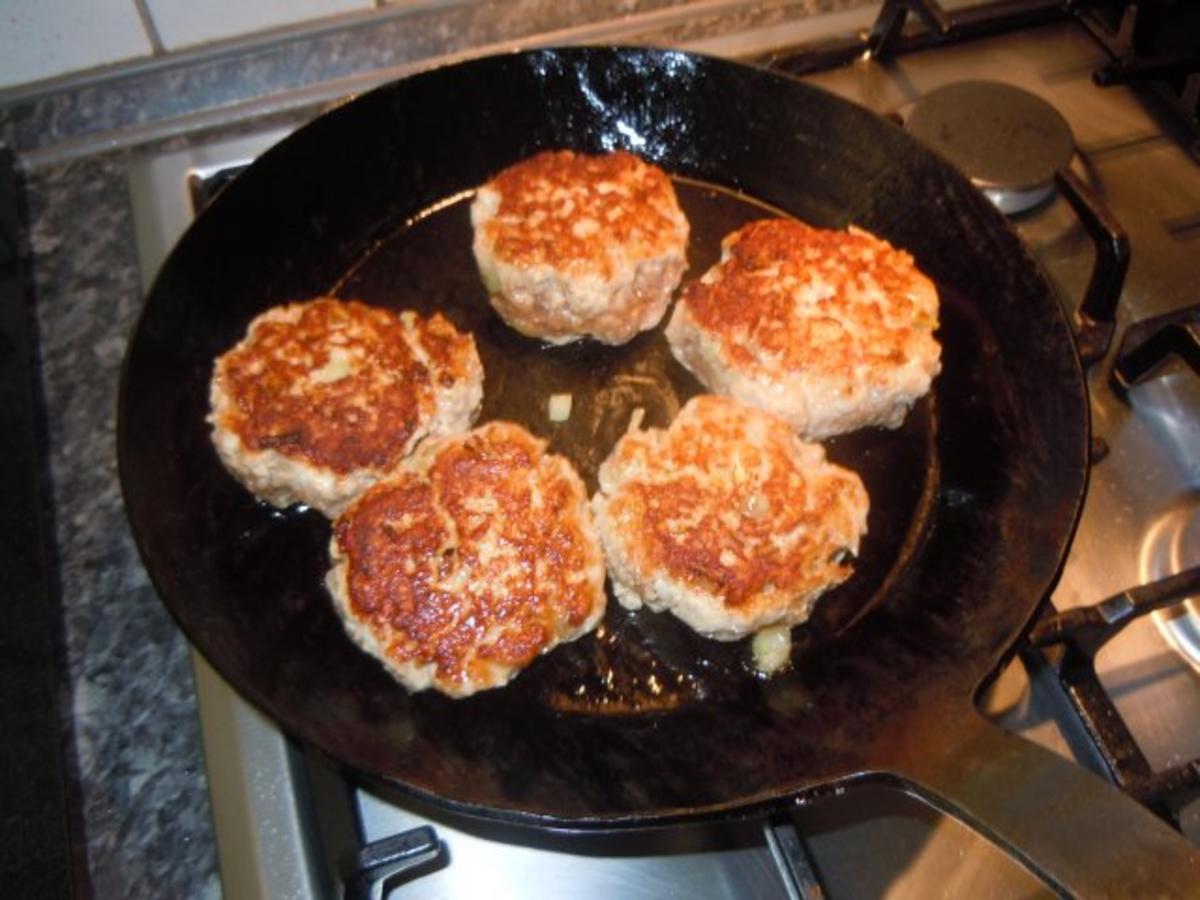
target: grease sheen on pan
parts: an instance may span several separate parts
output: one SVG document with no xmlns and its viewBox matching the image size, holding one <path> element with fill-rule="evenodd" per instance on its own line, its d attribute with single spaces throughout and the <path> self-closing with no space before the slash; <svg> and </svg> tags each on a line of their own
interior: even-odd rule
<svg viewBox="0 0 1200 900">
<path fill-rule="evenodd" d="M 823 447 L 803 441 L 782 420 L 724 397 L 703 394 L 689 401 L 667 429 L 640 430 L 637 417 L 599 470 L 599 491 L 592 499 L 616 598 L 624 607 L 669 610 L 701 634 L 728 641 L 773 625 L 795 625 L 807 619 L 818 596 L 852 575 L 851 561 L 867 528 L 868 496 L 857 474 L 826 461 Z"/>
<path fill-rule="evenodd" d="M 583 483 L 566 458 L 545 452 L 545 443 L 514 423 L 494 421 L 463 435 L 425 442 L 389 478 L 371 487 L 336 521 L 330 545 L 331 568 L 325 580 L 348 635 L 411 691 L 433 688 L 454 698 L 505 684 L 542 653 L 593 630 L 605 610 L 603 556 Z"/>
<path fill-rule="evenodd" d="M 914 402 L 928 391 L 941 366 L 941 349 L 933 334 L 938 325 L 938 296 L 934 284 L 918 270 L 911 255 L 860 229 L 832 230 L 815 228 L 793 219 L 777 218 L 752 222 L 723 239 L 721 260 L 697 280 L 686 285 L 665 332 L 674 355 L 710 389 L 782 417 L 805 438 L 819 440 L 870 425 L 898 428 Z"/>
<path fill-rule="evenodd" d="M 274 307 L 253 320 L 244 339 L 216 360 L 210 387 L 212 441 L 225 468 L 257 496 L 280 508 L 302 502 L 333 518 L 365 488 L 382 478 L 425 437 L 454 434 L 470 427 L 481 405 L 483 372 L 472 336 L 459 333 L 440 313 L 426 319 L 412 312 L 397 313 L 354 301 L 322 298 Z"/>
<path fill-rule="evenodd" d="M 689 227 L 667 174 L 624 150 L 596 156 L 560 150 L 543 152 L 509 167 L 480 188 L 471 207 L 474 254 L 494 309 L 513 329 L 556 345 L 588 337 L 610 344 L 621 344 L 660 323 L 685 268 Z"/>
</svg>

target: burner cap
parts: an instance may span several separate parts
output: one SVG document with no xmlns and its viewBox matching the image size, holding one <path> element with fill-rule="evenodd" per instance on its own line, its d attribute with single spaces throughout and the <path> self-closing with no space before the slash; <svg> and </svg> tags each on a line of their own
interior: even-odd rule
<svg viewBox="0 0 1200 900">
<path fill-rule="evenodd" d="M 905 125 L 912 134 L 958 167 L 1002 212 L 1009 214 L 1030 209 L 1053 193 L 1055 172 L 1069 163 L 1074 153 L 1074 139 L 1069 124 L 1051 104 L 1034 94 L 1008 84 L 983 81 L 964 81 L 944 86 L 926 94 L 916 102 Z"/>
</svg>

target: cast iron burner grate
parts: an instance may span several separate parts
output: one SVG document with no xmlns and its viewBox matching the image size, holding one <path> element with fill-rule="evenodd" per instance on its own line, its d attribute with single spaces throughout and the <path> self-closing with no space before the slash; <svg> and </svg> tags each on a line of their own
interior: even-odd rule
<svg viewBox="0 0 1200 900">
<path fill-rule="evenodd" d="M 1020 655 L 1032 679 L 1045 684 L 1045 677 L 1038 678 L 1047 667 L 1054 675 L 1053 683 L 1062 692 L 1103 763 L 1110 780 L 1178 830 L 1178 810 L 1200 796 L 1200 758 L 1154 772 L 1096 673 L 1095 658 L 1102 648 L 1135 619 L 1176 604 L 1191 595 L 1200 593 L 1200 567 L 1194 567 L 1169 577 L 1126 590 L 1093 605 L 1057 612 L 1048 603 L 1048 610 L 1033 628 Z"/>
<path fill-rule="evenodd" d="M 1063 5 L 1055 0 L 1002 0 L 947 12 L 934 0 L 885 0 L 879 14 L 867 35 L 834 40 L 819 46 L 785 51 L 769 55 L 763 62 L 769 67 L 793 75 L 807 74 L 842 66 L 863 58 L 885 59 L 891 56 L 944 44 L 971 40 L 1056 21 L 1067 16 Z M 905 29 L 910 11 L 925 25 L 923 30 Z"/>
<path fill-rule="evenodd" d="M 1176 605 L 1200 594 L 1200 566 L 1193 566 L 1167 577 L 1128 589 L 1092 605 L 1059 612 L 1047 601 L 1047 609 L 1030 633 L 1020 654 L 1033 682 L 1054 684 L 1082 725 L 1110 780 L 1178 830 L 1180 809 L 1200 796 L 1200 757 L 1155 772 L 1096 673 L 1095 660 L 1101 649 L 1135 619 Z M 1127 399 L 1130 391 L 1162 366 L 1171 355 L 1179 356 L 1200 376 L 1200 304 L 1131 324 L 1124 334 L 1110 372 L 1110 385 L 1119 397 Z M 1093 458 L 1093 464 L 1103 464 L 1103 453 Z M 1200 661 L 1189 654 L 1193 666 Z"/>
<path fill-rule="evenodd" d="M 1093 82 L 1102 87 L 1126 84 L 1144 84 L 1154 90 L 1190 134 L 1189 152 L 1200 162 L 1200 3 L 1175 0 L 1146 0 L 1142 2 L 1112 2 L 1108 0 L 1068 0 L 1067 6 L 1113 60 L 1093 73 Z"/>
</svg>

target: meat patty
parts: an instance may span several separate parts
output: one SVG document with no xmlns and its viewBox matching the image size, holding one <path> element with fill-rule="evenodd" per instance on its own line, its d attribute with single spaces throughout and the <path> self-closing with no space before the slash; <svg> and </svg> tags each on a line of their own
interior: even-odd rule
<svg viewBox="0 0 1200 900">
<path fill-rule="evenodd" d="M 639 430 L 636 419 L 599 470 L 599 490 L 592 500 L 616 597 L 624 607 L 670 611 L 702 635 L 730 641 L 772 625 L 795 625 L 807 619 L 818 596 L 852 575 L 851 560 L 866 529 L 869 500 L 858 475 L 826 461 L 822 446 L 801 441 L 783 420 L 723 397 L 703 394 L 688 401 L 668 429 Z"/>
<path fill-rule="evenodd" d="M 503 685 L 538 656 L 593 629 L 603 616 L 605 605 L 603 556 L 583 483 L 566 459 L 545 452 L 545 443 L 515 424 L 493 421 L 467 434 L 425 442 L 392 476 L 368 489 L 335 523 L 330 546 L 332 565 L 326 583 L 349 636 L 411 691 L 433 688 L 455 698 Z"/>
<path fill-rule="evenodd" d="M 934 284 L 917 269 L 911 255 L 856 227 L 843 231 L 818 229 L 795 220 L 780 218 L 752 222 L 723 239 L 721 261 L 685 288 L 665 333 L 674 355 L 710 389 L 782 417 L 805 438 L 818 440 L 866 426 L 898 427 L 915 401 L 927 392 L 940 369 L 940 346 L 932 335 L 938 324 L 938 297 Z"/>
<path fill-rule="evenodd" d="M 255 495 L 280 508 L 300 501 L 333 518 L 364 489 L 392 470 L 424 437 L 454 434 L 469 429 L 481 405 L 483 372 L 472 336 L 460 333 L 440 313 L 426 319 L 412 312 L 397 313 L 351 301 L 323 298 L 273 308 L 255 318 L 242 341 L 216 360 L 210 387 L 210 415 L 213 443 L 224 466 Z"/>
<path fill-rule="evenodd" d="M 689 225 L 678 204 L 671 181 L 663 171 L 624 151 L 592 156 L 562 150 L 542 152 L 507 169 L 480 189 L 471 207 L 475 256 L 494 308 L 509 325 L 524 334 L 558 345 L 588 336 L 609 344 L 621 344 L 660 323 L 685 268 Z"/>
</svg>

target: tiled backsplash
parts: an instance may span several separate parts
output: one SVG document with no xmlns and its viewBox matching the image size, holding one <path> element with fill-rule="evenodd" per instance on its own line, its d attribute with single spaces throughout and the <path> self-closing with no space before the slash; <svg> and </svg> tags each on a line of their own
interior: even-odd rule
<svg viewBox="0 0 1200 900">
<path fill-rule="evenodd" d="M 151 56 L 210 41 L 224 39 L 267 29 L 355 11 L 368 11 L 376 6 L 375 0 L 142 0 L 0 0 L 0 89 L 103 65 Z"/>
<path fill-rule="evenodd" d="M 133 0 L 3 0 L 0 4 L 0 87 L 38 80 L 67 72 L 151 54 L 152 46 Z"/>
</svg>

